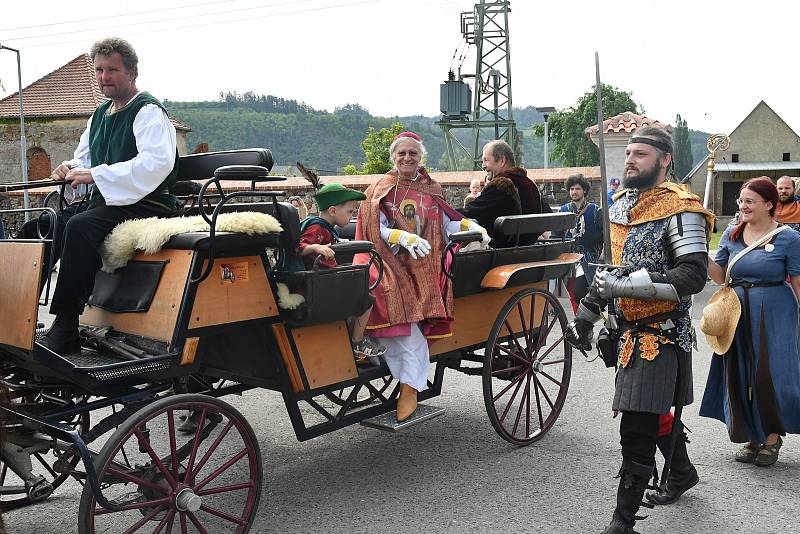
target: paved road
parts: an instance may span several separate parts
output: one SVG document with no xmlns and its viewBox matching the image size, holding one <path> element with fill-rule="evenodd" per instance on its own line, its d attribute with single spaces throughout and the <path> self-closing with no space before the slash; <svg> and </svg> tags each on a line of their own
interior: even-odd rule
<svg viewBox="0 0 800 534">
<path fill-rule="evenodd" d="M 447 408 L 444 416 L 397 435 L 356 426 L 303 443 L 297 442 L 279 395 L 259 390 L 228 399 L 250 419 L 260 442 L 266 474 L 257 522 L 251 532 L 400 533 L 417 532 L 444 533 L 483 532 L 577 533 L 601 531 L 610 518 L 617 481 L 612 478 L 619 466 L 618 423 L 610 414 L 613 375 L 598 362 L 587 363 L 577 355 L 566 405 L 555 427 L 542 441 L 526 448 L 513 448 L 494 433 L 483 408 L 480 378 L 447 372 L 443 396 L 428 402 Z M 723 424 L 697 417 L 698 403 L 686 408 L 686 422 L 693 432 L 689 449 L 702 481 L 676 505 L 657 509 L 636 528 L 644 534 L 736 532 L 754 534 L 800 531 L 800 437 L 788 436 L 777 465 L 765 469 L 738 464 L 732 458 L 737 446 L 730 443 Z M 10 534 L 75 532 L 80 486 L 69 482 L 45 503 L 7 514 L 6 519 Z M 702 338 L 694 366 L 696 399 L 702 396 L 710 353 Z M 694 308 L 696 318 L 713 289 L 708 287 Z"/>
</svg>

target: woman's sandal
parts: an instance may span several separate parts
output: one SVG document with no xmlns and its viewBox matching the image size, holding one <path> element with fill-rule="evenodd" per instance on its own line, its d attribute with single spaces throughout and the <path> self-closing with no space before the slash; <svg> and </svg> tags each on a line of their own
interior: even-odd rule
<svg viewBox="0 0 800 534">
<path fill-rule="evenodd" d="M 763 467 L 772 465 L 777 462 L 779 451 L 782 445 L 782 440 L 779 435 L 777 442 L 771 445 L 764 444 L 759 451 L 754 461 L 755 465 Z"/>
<path fill-rule="evenodd" d="M 736 453 L 735 458 L 736 462 L 747 463 L 754 463 L 759 453 L 760 449 L 758 445 L 753 446 L 752 444 L 748 443 L 741 449 Z"/>
</svg>

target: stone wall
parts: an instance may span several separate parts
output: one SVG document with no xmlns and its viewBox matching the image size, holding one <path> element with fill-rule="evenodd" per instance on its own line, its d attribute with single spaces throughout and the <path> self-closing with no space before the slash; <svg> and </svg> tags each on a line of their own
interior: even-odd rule
<svg viewBox="0 0 800 534">
<path fill-rule="evenodd" d="M 86 119 L 73 119 L 47 122 L 26 122 L 27 159 L 41 152 L 33 149 L 41 149 L 49 156 L 51 165 L 55 166 L 62 161 L 72 158 L 81 134 L 85 128 Z M 20 148 L 19 123 L 0 123 L 0 183 L 5 183 L 22 181 L 22 173 L 20 165 Z M 25 163 L 30 165 L 30 160 Z"/>
<path fill-rule="evenodd" d="M 29 123 L 26 119 L 27 162 L 29 175 L 35 174 L 40 175 L 43 171 L 39 169 L 31 169 L 31 165 L 40 163 L 44 152 L 49 159 L 51 167 L 55 167 L 63 161 L 72 159 L 81 135 L 85 129 L 88 117 L 83 118 L 63 119 L 45 121 L 32 119 Z M 20 165 L 20 151 L 19 122 L 0 122 L 0 183 L 22 182 L 22 173 Z M 177 131 L 177 148 L 180 155 L 187 155 L 186 131 Z M 32 163 L 31 157 L 35 158 Z"/>
</svg>

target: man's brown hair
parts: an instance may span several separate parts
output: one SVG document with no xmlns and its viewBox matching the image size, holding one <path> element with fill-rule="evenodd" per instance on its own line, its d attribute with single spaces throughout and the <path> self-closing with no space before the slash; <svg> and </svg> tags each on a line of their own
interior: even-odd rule
<svg viewBox="0 0 800 534">
<path fill-rule="evenodd" d="M 93 62 L 97 55 L 110 56 L 115 52 L 119 53 L 125 66 L 128 70 L 138 74 L 138 57 L 134 49 L 130 43 L 122 38 L 110 37 L 98 41 L 94 43 L 90 51 L 90 56 Z"/>
</svg>

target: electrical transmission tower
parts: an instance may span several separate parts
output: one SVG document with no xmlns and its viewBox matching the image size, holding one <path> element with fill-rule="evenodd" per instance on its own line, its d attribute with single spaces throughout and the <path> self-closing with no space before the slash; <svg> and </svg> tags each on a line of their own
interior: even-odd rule
<svg viewBox="0 0 800 534">
<path fill-rule="evenodd" d="M 473 169 L 480 169 L 482 161 L 482 147 L 488 140 L 503 139 L 513 148 L 521 165 L 521 144 L 513 117 L 512 104 L 508 15 L 510 11 L 510 0 L 499 0 L 491 1 L 482 0 L 474 6 L 474 11 L 461 13 L 461 31 L 467 43 L 477 45 L 475 74 L 462 74 L 459 69 L 458 80 L 451 70 L 448 80 L 441 86 L 441 109 L 443 116 L 436 124 L 443 128 L 449 169 L 455 169 L 457 165 L 456 146 L 472 161 Z M 458 139 L 453 129 L 472 128 L 472 142 L 467 146 Z M 462 79 L 474 77 L 474 98 L 471 103 L 472 92 Z"/>
</svg>

